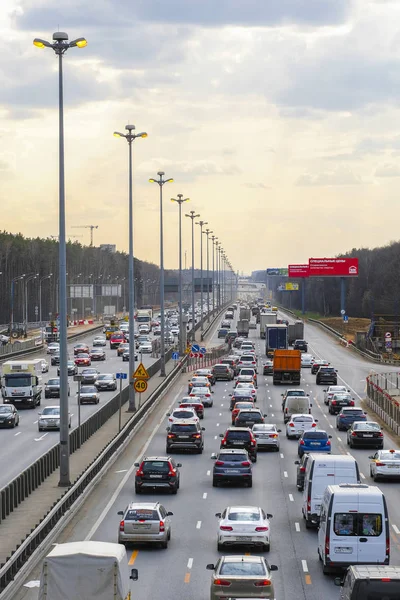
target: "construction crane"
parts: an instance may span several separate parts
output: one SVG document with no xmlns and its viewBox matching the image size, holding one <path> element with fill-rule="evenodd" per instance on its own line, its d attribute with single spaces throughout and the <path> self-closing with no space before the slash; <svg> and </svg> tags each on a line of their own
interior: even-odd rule
<svg viewBox="0 0 400 600">
<path fill-rule="evenodd" d="M 93 230 L 98 228 L 100 226 L 96 225 L 88 225 L 86 226 L 71 226 L 74 228 L 90 228 L 90 245 L 92 248 L 93 244 Z"/>
</svg>

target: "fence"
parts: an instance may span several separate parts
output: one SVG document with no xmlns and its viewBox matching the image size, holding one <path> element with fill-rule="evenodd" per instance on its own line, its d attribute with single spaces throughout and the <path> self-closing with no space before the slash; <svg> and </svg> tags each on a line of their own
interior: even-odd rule
<svg viewBox="0 0 400 600">
<path fill-rule="evenodd" d="M 400 388 L 399 390 L 400 377 L 399 373 L 393 372 L 382 374 L 384 373 L 372 374 L 367 377 L 367 394 L 366 403 L 388 426 L 396 435 L 400 435 Z"/>
</svg>

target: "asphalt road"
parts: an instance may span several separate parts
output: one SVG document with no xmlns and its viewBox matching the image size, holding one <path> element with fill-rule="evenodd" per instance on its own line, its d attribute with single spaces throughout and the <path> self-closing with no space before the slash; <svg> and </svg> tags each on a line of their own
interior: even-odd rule
<svg viewBox="0 0 400 600">
<path fill-rule="evenodd" d="M 301 512 L 301 495 L 295 485 L 296 477 L 297 441 L 286 440 L 281 407 L 281 394 L 285 388 L 272 386 L 272 378 L 259 375 L 258 404 L 268 415 L 267 421 L 277 423 L 282 430 L 280 452 L 259 453 L 258 460 L 253 467 L 253 485 L 251 489 L 235 487 L 212 488 L 212 453 L 219 450 L 219 436 L 230 423 L 229 394 L 233 386 L 219 381 L 214 387 L 214 407 L 205 410 L 205 450 L 202 455 L 174 454 L 175 458 L 182 463 L 180 490 L 176 496 L 153 494 L 135 496 L 133 463 L 143 455 L 164 455 L 167 420 L 162 413 L 159 422 L 149 424 L 139 456 L 124 454 L 104 479 L 59 541 L 71 541 L 85 538 L 106 541 L 117 541 L 118 513 L 131 501 L 161 501 L 174 515 L 171 541 L 168 549 L 138 547 L 127 549 L 128 560 L 139 569 L 139 582 L 132 584 L 133 597 L 137 600 L 170 600 L 205 600 L 209 598 L 210 573 L 205 569 L 207 563 L 216 561 L 219 555 L 216 542 L 218 520 L 214 515 L 229 505 L 258 505 L 274 515 L 271 524 L 271 552 L 265 555 L 270 563 L 278 565 L 279 570 L 273 575 L 277 600 L 321 599 L 336 600 L 340 594 L 331 577 L 323 575 L 317 552 L 317 532 L 305 529 Z M 352 354 L 315 326 L 306 326 L 306 336 L 313 354 L 327 359 L 338 368 L 341 380 L 350 388 L 357 399 L 362 398 L 365 391 L 365 377 L 375 366 Z M 365 483 L 372 483 L 369 474 L 369 450 L 348 450 L 345 433 L 335 431 L 335 416 L 329 415 L 323 401 L 322 386 L 317 386 L 309 370 L 302 370 L 302 385 L 313 399 L 313 414 L 319 421 L 319 428 L 325 428 L 332 436 L 332 453 L 339 454 L 350 452 L 357 460 Z M 378 483 L 388 502 L 392 542 L 391 547 L 391 564 L 400 564 L 400 507 L 398 501 L 399 483 Z M 166 405 L 175 405 L 179 398 L 186 393 L 188 375 L 183 375 L 168 395 Z M 260 373 L 265 350 L 257 331 L 251 330 L 250 337 L 257 339 Z M 37 590 L 25 588 L 15 599 L 33 600 L 37 598 Z M 38 579 L 40 572 L 38 568 L 27 577 L 26 582 Z M 394 442 L 385 434 L 385 448 L 394 447 Z"/>
</svg>

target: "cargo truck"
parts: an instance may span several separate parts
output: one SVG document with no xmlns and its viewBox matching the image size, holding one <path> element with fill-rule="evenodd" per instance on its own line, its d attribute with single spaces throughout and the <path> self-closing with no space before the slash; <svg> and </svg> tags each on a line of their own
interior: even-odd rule
<svg viewBox="0 0 400 600">
<path fill-rule="evenodd" d="M 287 326 L 283 324 L 275 325 L 266 325 L 265 331 L 266 343 L 266 355 L 272 358 L 276 349 L 287 349 L 288 346 L 287 341 Z"/>
<path fill-rule="evenodd" d="M 301 380 L 301 350 L 283 349 L 275 349 L 273 357 L 273 384 L 275 385 L 283 383 L 288 384 L 299 385 Z"/>
<path fill-rule="evenodd" d="M 304 324 L 301 320 L 296 320 L 294 324 L 289 324 L 288 327 L 288 345 L 293 345 L 294 341 L 297 339 L 303 339 L 304 337 Z"/>
<path fill-rule="evenodd" d="M 44 560 L 41 573 L 38 600 L 130 600 L 131 596 L 129 579 L 137 580 L 138 576 L 137 568 L 129 570 L 127 556 L 125 547 L 121 544 L 96 541 L 79 541 L 68 543 L 56 544 Z"/>
<path fill-rule="evenodd" d="M 40 405 L 42 392 L 42 359 L 36 359 L 32 360 L 14 360 L 6 361 L 2 367 L 2 382 L 1 390 L 4 404 L 13 404 L 18 408 L 22 407 L 33 408 Z"/>
<path fill-rule="evenodd" d="M 276 324 L 277 318 L 277 317 L 276 313 L 270 312 L 261 312 L 260 315 L 260 338 L 264 339 L 265 337 L 265 328 L 267 324 Z"/>
<path fill-rule="evenodd" d="M 237 322 L 237 332 L 239 337 L 248 337 L 249 331 L 249 320 L 247 319 L 242 319 Z"/>
<path fill-rule="evenodd" d="M 250 308 L 241 307 L 240 309 L 239 318 L 241 320 L 247 320 L 249 321 L 251 317 L 251 313 Z"/>
<path fill-rule="evenodd" d="M 151 328 L 151 322 L 153 317 L 153 313 L 152 309 L 138 309 L 137 311 L 136 318 L 137 325 L 146 324 Z"/>
</svg>

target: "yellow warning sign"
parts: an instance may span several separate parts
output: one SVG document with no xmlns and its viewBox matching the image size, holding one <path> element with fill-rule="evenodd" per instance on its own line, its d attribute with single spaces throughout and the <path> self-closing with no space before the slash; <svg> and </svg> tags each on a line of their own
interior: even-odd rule
<svg viewBox="0 0 400 600">
<path fill-rule="evenodd" d="M 147 389 L 148 385 L 146 380 L 142 379 L 137 379 L 134 383 L 134 388 L 136 392 L 141 393 L 145 392 Z"/>
<path fill-rule="evenodd" d="M 133 375 L 133 378 L 144 379 L 149 379 L 149 375 L 146 369 L 143 364 L 144 363 L 140 363 L 136 369 Z"/>
</svg>

